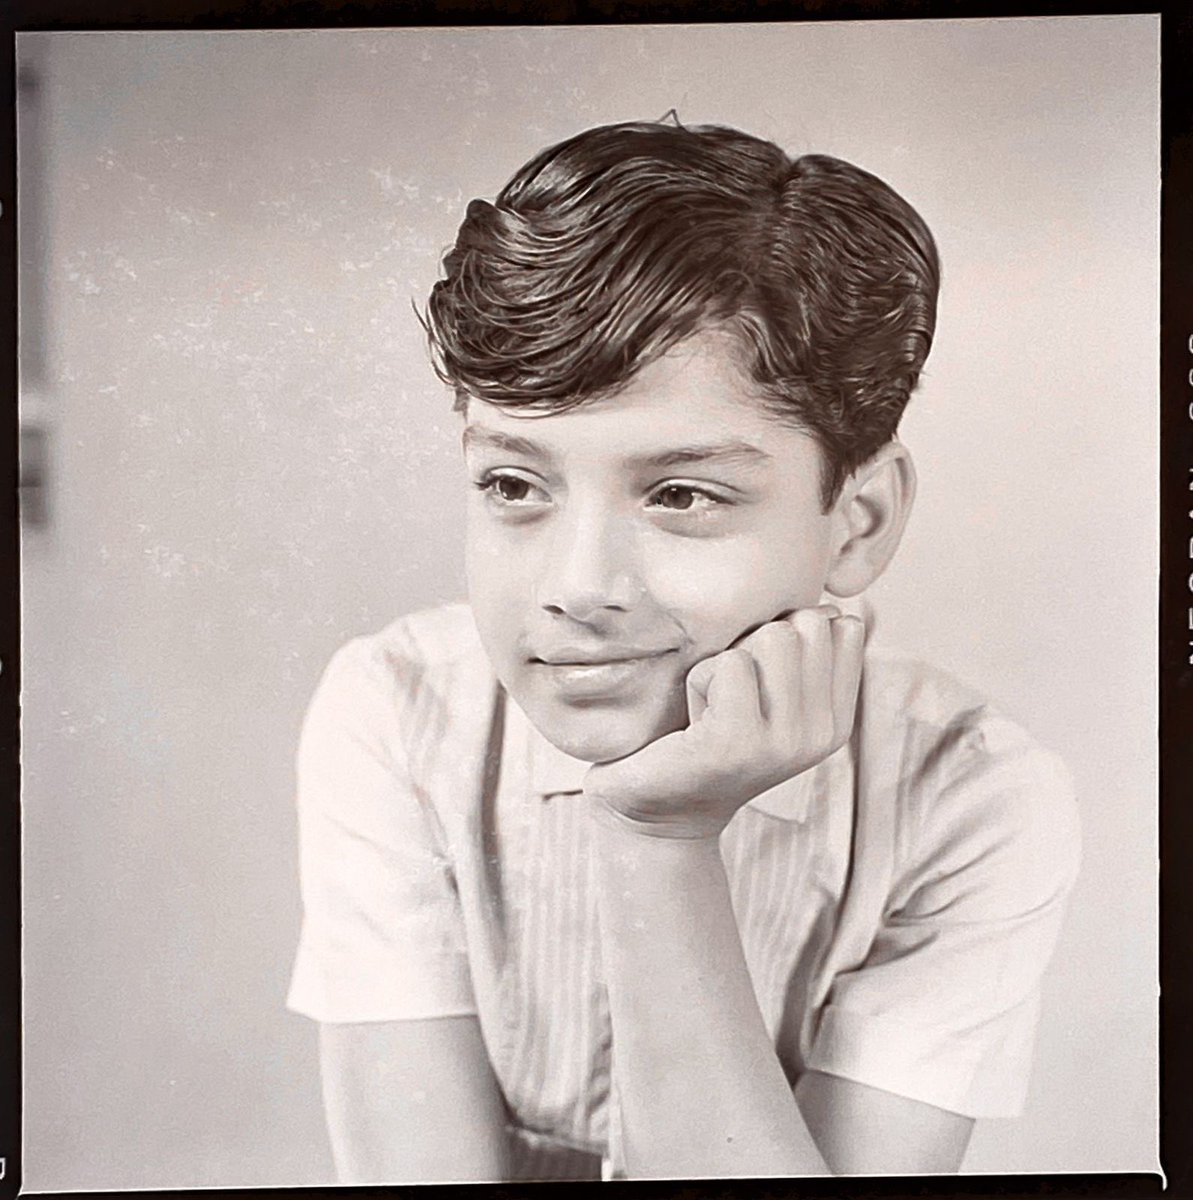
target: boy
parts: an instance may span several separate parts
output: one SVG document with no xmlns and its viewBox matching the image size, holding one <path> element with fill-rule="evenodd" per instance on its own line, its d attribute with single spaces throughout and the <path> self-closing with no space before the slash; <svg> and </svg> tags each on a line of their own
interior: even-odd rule
<svg viewBox="0 0 1193 1200">
<path fill-rule="evenodd" d="M 917 662 L 868 649 L 854 603 L 893 558 L 914 496 L 914 468 L 894 431 L 932 342 L 939 272 L 935 243 L 917 213 L 876 177 L 827 156 L 788 157 L 774 145 L 725 128 L 627 123 L 589 130 L 535 157 L 491 204 L 474 200 L 432 294 L 426 321 L 438 372 L 454 388 L 472 484 L 467 543 L 469 604 L 416 614 L 341 649 L 308 710 L 298 760 L 305 921 L 288 1004 L 320 1021 L 324 1098 L 338 1171 L 345 1181 L 927 1172 L 957 1170 L 976 1117 L 1013 1115 L 1023 1106 L 1040 984 L 1077 866 L 1078 830 L 1067 775 L 1057 760 L 951 679 Z"/>
</svg>

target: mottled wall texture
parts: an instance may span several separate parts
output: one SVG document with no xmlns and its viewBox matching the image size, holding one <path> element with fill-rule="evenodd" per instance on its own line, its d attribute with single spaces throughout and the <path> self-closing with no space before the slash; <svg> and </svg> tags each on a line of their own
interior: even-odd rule
<svg viewBox="0 0 1193 1200">
<path fill-rule="evenodd" d="M 1157 21 L 1128 18 L 664 28 L 23 35 L 19 41 L 24 415 L 50 432 L 48 525 L 27 529 L 24 544 L 27 1184 L 42 1189 L 322 1182 L 332 1177 L 319 1100 L 314 1027 L 281 1006 L 299 921 L 291 763 L 300 718 L 316 678 L 339 642 L 413 608 L 461 596 L 461 473 L 449 400 L 431 373 L 411 303 L 425 297 L 468 198 L 491 194 L 532 151 L 594 122 L 664 115 L 739 125 L 797 150 L 848 157 L 887 179 L 920 209 L 938 236 L 946 269 L 937 344 L 903 430 L 922 474 L 919 501 L 900 560 L 875 590 L 883 639 L 935 660 L 985 690 L 1072 764 L 1086 822 L 1086 866 L 1049 982 L 1028 1114 L 978 1128 L 966 1167 L 974 1171 L 1150 1169 L 1155 1163 L 1156 1020 L 1154 662 L 1157 267 Z"/>
</svg>

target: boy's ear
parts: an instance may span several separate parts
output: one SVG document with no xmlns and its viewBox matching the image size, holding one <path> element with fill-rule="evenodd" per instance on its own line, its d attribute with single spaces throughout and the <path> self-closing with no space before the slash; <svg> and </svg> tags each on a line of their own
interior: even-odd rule
<svg viewBox="0 0 1193 1200">
<path fill-rule="evenodd" d="M 886 444 L 847 480 L 833 508 L 835 546 L 825 585 L 830 594 L 843 598 L 859 594 L 880 576 L 896 552 L 914 500 L 916 485 L 915 469 L 909 452 L 900 442 L 893 441 Z"/>
</svg>

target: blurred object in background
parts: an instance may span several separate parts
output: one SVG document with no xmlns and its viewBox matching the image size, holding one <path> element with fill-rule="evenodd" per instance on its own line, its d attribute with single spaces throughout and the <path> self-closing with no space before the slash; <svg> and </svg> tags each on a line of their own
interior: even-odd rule
<svg viewBox="0 0 1193 1200">
<path fill-rule="evenodd" d="M 50 522 L 49 485 L 50 432 L 46 396 L 46 272 L 48 265 L 46 234 L 48 202 L 44 98 L 35 54 L 22 55 L 17 71 L 18 153 L 22 171 L 19 242 L 21 269 L 18 276 L 19 384 L 20 388 L 19 507 L 22 528 L 27 532 L 43 531 Z"/>
</svg>

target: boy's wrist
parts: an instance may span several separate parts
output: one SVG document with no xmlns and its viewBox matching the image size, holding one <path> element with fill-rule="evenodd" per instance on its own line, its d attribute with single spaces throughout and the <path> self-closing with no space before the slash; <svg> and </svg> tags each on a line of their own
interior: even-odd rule
<svg viewBox="0 0 1193 1200">
<path fill-rule="evenodd" d="M 604 837 L 616 840 L 629 840 L 634 843 L 688 845 L 694 847 L 704 845 L 718 846 L 724 824 L 720 819 L 693 814 L 690 818 L 682 820 L 673 817 L 644 819 L 626 813 L 598 797 L 590 798 L 588 807 L 591 820 Z"/>
</svg>

